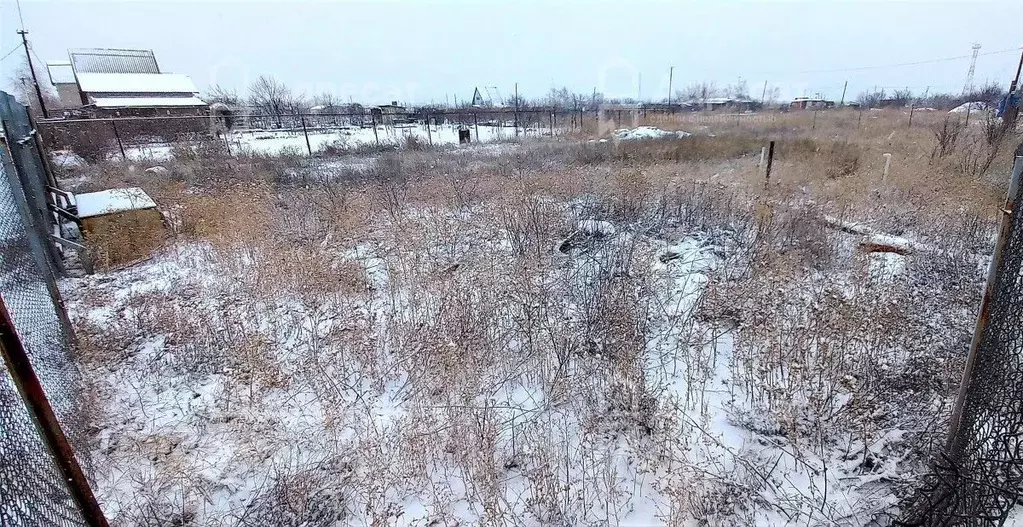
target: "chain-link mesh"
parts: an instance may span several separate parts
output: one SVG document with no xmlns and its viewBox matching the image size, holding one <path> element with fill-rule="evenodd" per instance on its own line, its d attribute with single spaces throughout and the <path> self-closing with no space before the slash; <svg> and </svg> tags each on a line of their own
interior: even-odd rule
<svg viewBox="0 0 1023 527">
<path fill-rule="evenodd" d="M 909 525 L 1002 525 L 1014 507 L 1023 507 L 1023 184 L 1015 195 L 1015 213 L 1011 215 L 1010 227 L 999 270 L 995 278 L 987 325 L 982 332 L 971 381 L 966 394 L 960 427 L 947 452 L 938 459 L 911 509 Z"/>
<path fill-rule="evenodd" d="M 50 292 L 53 278 L 41 263 L 40 244 L 47 242 L 32 236 L 22 215 L 27 208 L 11 166 L 0 162 L 0 294 L 11 319 L 58 419 L 82 461 L 84 429 L 77 415 L 78 373 L 70 352 L 66 330 L 61 321 L 56 303 Z M 83 525 L 84 521 L 38 432 L 6 366 L 0 361 L 0 495 L 0 526 L 56 526 Z"/>
</svg>

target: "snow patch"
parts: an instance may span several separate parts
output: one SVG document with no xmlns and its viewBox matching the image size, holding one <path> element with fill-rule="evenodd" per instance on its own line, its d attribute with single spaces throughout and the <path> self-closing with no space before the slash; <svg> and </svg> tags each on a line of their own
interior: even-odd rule
<svg viewBox="0 0 1023 527">
<path fill-rule="evenodd" d="M 666 131 L 655 127 L 647 126 L 641 126 L 633 129 L 619 129 L 614 131 L 614 137 L 620 140 L 636 140 L 649 139 L 672 138 L 681 138 L 690 136 L 690 133 L 683 131 Z"/>
<path fill-rule="evenodd" d="M 987 103 L 979 101 L 973 101 L 971 102 L 964 103 L 949 111 L 950 114 L 981 112 L 989 110 L 989 106 Z"/>
</svg>

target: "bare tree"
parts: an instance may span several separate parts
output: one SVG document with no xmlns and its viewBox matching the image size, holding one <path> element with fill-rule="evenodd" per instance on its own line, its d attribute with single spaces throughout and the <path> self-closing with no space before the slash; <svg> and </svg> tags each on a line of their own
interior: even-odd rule
<svg viewBox="0 0 1023 527">
<path fill-rule="evenodd" d="M 8 75 L 10 83 L 15 89 L 14 94 L 17 100 L 29 106 L 30 111 L 35 115 L 41 115 L 39 100 L 33 83 L 32 76 L 27 60 L 23 58 L 18 65 Z M 33 66 L 39 82 L 45 105 L 50 111 L 61 107 L 60 101 L 54 93 L 54 88 L 50 85 L 45 67 L 34 61 Z"/>
<path fill-rule="evenodd" d="M 725 88 L 726 95 L 735 99 L 742 100 L 746 100 L 750 99 L 747 81 L 741 77 L 739 77 L 736 83 Z"/>
<path fill-rule="evenodd" d="M 210 86 L 207 90 L 206 99 L 209 103 L 221 103 L 233 106 L 238 106 L 243 102 L 235 89 L 223 87 L 218 84 Z"/>
<path fill-rule="evenodd" d="M 261 112 L 274 118 L 277 127 L 282 127 L 282 119 L 292 101 L 291 90 L 285 85 L 272 76 L 261 76 L 250 85 L 250 104 Z"/>
<path fill-rule="evenodd" d="M 324 92 L 313 97 L 313 103 L 318 106 L 321 106 L 324 113 L 337 113 L 340 105 L 340 100 L 333 94 L 329 92 Z"/>
<path fill-rule="evenodd" d="M 676 91 L 675 100 L 682 101 L 702 101 L 703 99 L 721 96 L 722 92 L 714 82 L 703 82 L 701 83 L 692 83 L 680 90 Z"/>
</svg>

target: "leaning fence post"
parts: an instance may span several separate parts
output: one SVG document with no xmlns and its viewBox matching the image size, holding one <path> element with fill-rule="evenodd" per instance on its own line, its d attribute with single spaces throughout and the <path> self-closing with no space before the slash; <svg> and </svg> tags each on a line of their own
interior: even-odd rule
<svg viewBox="0 0 1023 527">
<path fill-rule="evenodd" d="M 19 338 L 2 297 L 0 297 L 0 350 L 11 378 L 21 396 L 44 443 L 51 454 L 74 502 L 78 507 L 85 522 L 91 527 L 108 527 L 107 521 L 90 487 L 87 479 L 76 459 L 71 445 L 63 431 L 41 384 L 32 366 L 28 355 Z"/>
<path fill-rule="evenodd" d="M 1023 177 L 1023 156 L 1016 156 L 1004 207 L 1002 208 L 1001 221 L 995 247 L 989 267 L 983 296 L 957 398 L 949 424 L 949 433 L 945 447 L 945 453 L 952 457 L 957 437 L 962 427 L 963 414 L 967 397 L 973 380 L 975 366 L 977 362 L 983 335 L 987 328 L 991 313 L 991 304 L 999 277 L 1004 252 L 1012 235 L 1012 214 Z M 1016 280 L 1013 276 L 1009 280 Z"/>
<path fill-rule="evenodd" d="M 478 124 L 478 114 L 474 110 L 473 114 L 474 126 L 476 134 L 476 141 L 477 143 L 481 142 L 480 140 Z"/>
<path fill-rule="evenodd" d="M 122 158 L 122 160 L 126 160 L 126 157 L 122 142 L 116 125 L 116 121 L 112 120 L 110 121 L 113 131 L 113 133 L 117 142 Z"/>
<path fill-rule="evenodd" d="M 769 145 L 767 161 L 765 172 L 765 189 L 767 189 L 769 184 L 771 172 L 772 168 L 775 149 L 775 141 L 770 141 Z"/>
<path fill-rule="evenodd" d="M 911 102 L 910 109 L 908 127 L 911 128 L 912 126 L 913 117 L 915 108 L 915 104 Z"/>
<path fill-rule="evenodd" d="M 376 145 L 379 146 L 380 144 L 377 128 L 377 123 L 376 119 L 375 114 L 371 112 L 371 117 L 374 136 Z"/>
<path fill-rule="evenodd" d="M 307 147 L 307 151 L 311 157 L 313 153 L 307 131 L 306 122 L 303 115 L 299 113 L 300 121 L 301 119 L 301 124 Z"/>
<path fill-rule="evenodd" d="M 432 134 L 430 122 L 430 116 L 428 113 L 425 120 L 428 137 L 429 144 L 431 145 L 433 144 L 432 139 Z"/>
</svg>

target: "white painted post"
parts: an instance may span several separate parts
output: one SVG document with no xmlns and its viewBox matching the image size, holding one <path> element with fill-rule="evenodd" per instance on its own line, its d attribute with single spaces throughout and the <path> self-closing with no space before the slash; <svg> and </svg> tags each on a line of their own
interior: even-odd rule
<svg viewBox="0 0 1023 527">
<path fill-rule="evenodd" d="M 885 159 L 885 164 L 882 175 L 882 179 L 881 183 L 884 184 L 889 173 L 891 163 L 892 153 L 884 153 L 883 156 Z"/>
<path fill-rule="evenodd" d="M 757 167 L 762 167 L 764 164 L 765 159 L 767 151 L 767 147 L 762 147 L 758 164 Z"/>
</svg>

